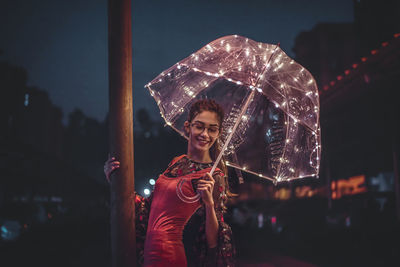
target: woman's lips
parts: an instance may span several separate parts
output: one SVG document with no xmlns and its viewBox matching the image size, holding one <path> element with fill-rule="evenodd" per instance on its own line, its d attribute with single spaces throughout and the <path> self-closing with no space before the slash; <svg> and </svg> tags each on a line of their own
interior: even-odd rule
<svg viewBox="0 0 400 267">
<path fill-rule="evenodd" d="M 205 140 L 200 139 L 196 139 L 200 145 L 204 146 L 208 144 L 210 142 Z"/>
</svg>

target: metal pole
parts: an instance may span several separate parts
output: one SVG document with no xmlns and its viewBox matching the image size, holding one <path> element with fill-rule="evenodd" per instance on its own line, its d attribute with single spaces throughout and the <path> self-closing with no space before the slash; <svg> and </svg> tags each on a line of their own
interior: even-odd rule
<svg viewBox="0 0 400 267">
<path fill-rule="evenodd" d="M 111 231 L 112 267 L 129 267 L 136 266 L 136 249 L 135 218 L 134 193 L 134 164 L 133 141 L 133 118 L 132 87 L 132 47 L 131 24 L 131 0 L 108 0 L 108 25 L 109 81 L 110 147 L 111 155 L 117 158 L 121 163 L 120 168 L 112 174 L 111 181 Z"/>
</svg>

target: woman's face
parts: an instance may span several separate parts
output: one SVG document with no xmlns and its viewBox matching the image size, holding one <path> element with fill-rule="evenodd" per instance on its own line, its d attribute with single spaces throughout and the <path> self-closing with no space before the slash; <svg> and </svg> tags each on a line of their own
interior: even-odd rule
<svg viewBox="0 0 400 267">
<path fill-rule="evenodd" d="M 185 121 L 185 128 L 189 136 L 189 146 L 193 149 L 206 152 L 210 149 L 220 135 L 220 126 L 218 120 L 217 114 L 215 112 L 207 111 L 203 111 L 194 117 L 191 122 Z"/>
</svg>

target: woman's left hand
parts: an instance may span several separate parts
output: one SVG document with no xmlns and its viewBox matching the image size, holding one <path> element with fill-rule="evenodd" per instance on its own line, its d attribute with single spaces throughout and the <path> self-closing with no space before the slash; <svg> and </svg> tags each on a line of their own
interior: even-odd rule
<svg viewBox="0 0 400 267">
<path fill-rule="evenodd" d="M 207 206 L 212 206 L 212 208 L 214 204 L 213 195 L 213 190 L 215 181 L 213 177 L 209 174 L 211 173 L 207 173 L 206 176 L 199 180 L 197 186 L 197 191 L 200 195 L 202 198 L 203 203 Z"/>
</svg>

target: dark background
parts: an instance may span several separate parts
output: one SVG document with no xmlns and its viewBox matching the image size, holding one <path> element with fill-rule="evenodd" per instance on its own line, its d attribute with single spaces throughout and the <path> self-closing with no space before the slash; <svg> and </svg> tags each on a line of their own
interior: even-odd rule
<svg viewBox="0 0 400 267">
<path fill-rule="evenodd" d="M 238 186 L 235 172 L 230 173 L 231 189 L 241 194 L 231 201 L 226 219 L 232 225 L 240 265 L 261 264 L 271 266 L 398 266 L 400 243 L 399 217 L 395 217 L 399 209 L 398 179 L 399 125 L 399 105 L 397 100 L 400 54 L 400 23 L 399 19 L 400 5 L 395 1 L 223 1 L 177 1 L 132 1 L 133 35 L 133 73 L 135 164 L 136 191 L 142 194 L 144 188 L 151 189 L 148 180 L 157 176 L 173 157 L 186 151 L 185 141 L 170 129 L 164 127 L 155 104 L 143 86 L 163 70 L 215 39 L 228 34 L 239 34 L 261 42 L 280 43 L 284 51 L 314 74 L 320 89 L 322 144 L 322 159 L 319 180 L 310 178 L 276 187 L 255 177 L 245 175 L 245 185 Z M 1 1 L 0 18 L 0 88 L 1 92 L 0 135 L 0 266 L 83 266 L 87 265 L 110 266 L 109 190 L 102 168 L 108 152 L 107 1 L 17 1 Z M 331 185 L 358 175 L 365 176 L 360 195 L 350 191 L 340 192 Z"/>
</svg>

